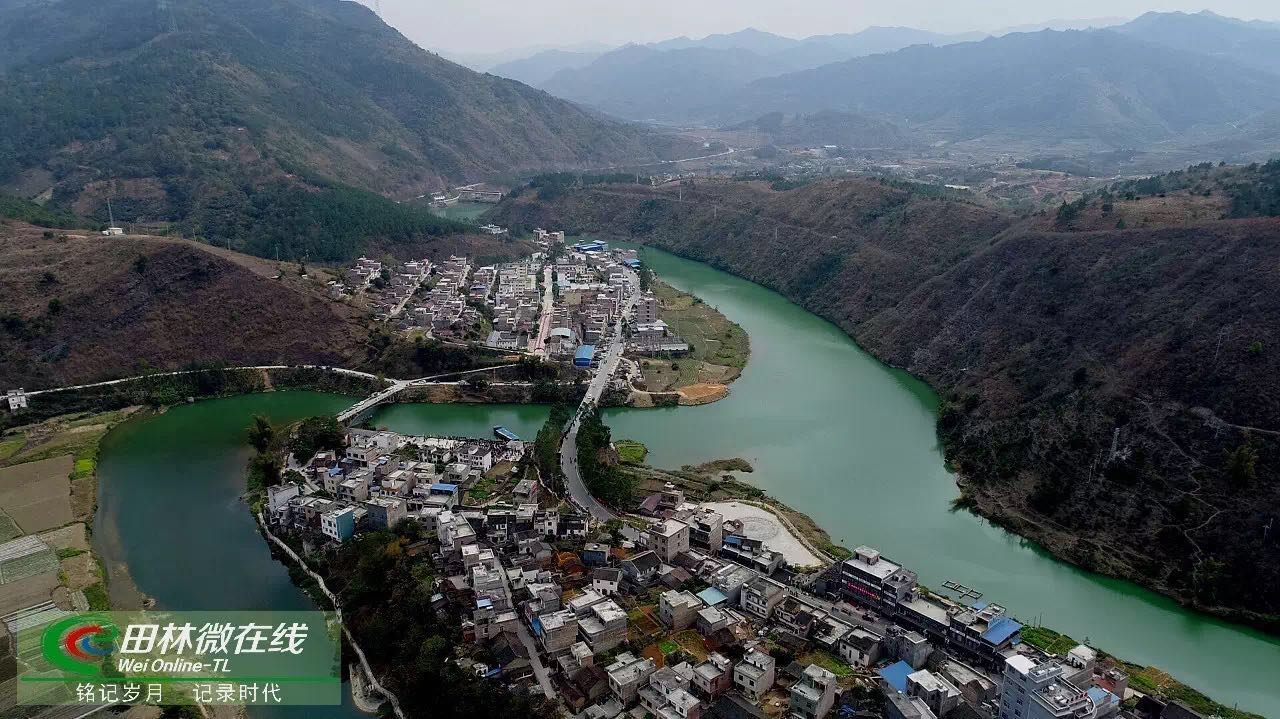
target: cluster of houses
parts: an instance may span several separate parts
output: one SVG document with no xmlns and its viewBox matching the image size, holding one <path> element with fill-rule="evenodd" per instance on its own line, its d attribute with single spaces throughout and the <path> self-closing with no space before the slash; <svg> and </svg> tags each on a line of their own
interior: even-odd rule
<svg viewBox="0 0 1280 719">
<path fill-rule="evenodd" d="M 414 549 L 436 565 L 436 608 L 460 607 L 463 638 L 477 649 L 467 661 L 478 674 L 497 681 L 528 684 L 560 699 L 573 714 L 590 719 L 651 715 L 663 719 L 865 716 L 919 719 L 1102 719 L 1115 715 L 1140 719 L 1193 719 L 1194 713 L 1179 703 L 1166 705 L 1132 691 L 1122 668 L 1081 644 L 1063 656 L 1049 655 L 1021 640 L 1022 625 L 997 604 L 973 600 L 977 593 L 961 587 L 962 602 L 921 588 L 915 573 L 866 545 L 815 573 L 800 573 L 739 522 L 688 499 L 672 484 L 649 496 L 621 527 L 599 526 L 530 479 L 511 482 L 507 490 L 476 507 L 463 502 L 464 490 L 500 462 L 521 463 L 527 448 L 522 442 L 401 436 L 395 433 L 352 429 L 343 452 L 322 452 L 297 469 L 303 481 L 270 488 L 269 515 L 279 530 L 305 533 L 320 542 L 343 542 L 364 528 L 385 528 L 407 518 L 421 523 L 436 539 Z M 869 709 L 864 698 L 872 685 L 884 692 L 883 707 Z M 1147 713 L 1122 708 L 1123 701 L 1137 696 Z"/>
<path fill-rule="evenodd" d="M 353 267 L 347 269 L 341 280 L 333 280 L 328 283 L 328 294 L 331 299 L 341 300 L 359 297 L 365 301 L 369 310 L 381 320 L 399 316 L 418 289 L 428 280 L 433 268 L 432 263 L 427 259 L 407 261 L 395 266 L 361 256 Z"/>
<path fill-rule="evenodd" d="M 468 293 L 469 299 L 487 306 L 492 310 L 491 330 L 484 342 L 488 346 L 509 350 L 523 349 L 528 346 L 530 336 L 538 331 L 541 303 L 538 281 L 544 255 L 537 253 L 521 261 L 478 268 L 474 274 Z"/>
<path fill-rule="evenodd" d="M 301 479 L 267 488 L 267 514 L 274 526 L 288 532 L 307 533 L 341 544 L 363 529 L 388 529 L 407 517 L 434 525 L 436 517 L 459 506 L 463 493 L 501 462 L 518 462 L 525 454 L 524 442 L 441 437 L 408 437 L 391 432 L 349 429 L 344 452 L 322 451 L 304 465 L 290 467 Z M 536 490 L 529 489 L 529 498 L 536 500 Z"/>
<path fill-rule="evenodd" d="M 435 268 L 434 283 L 426 294 L 412 299 L 400 319 L 400 328 L 406 330 L 420 330 L 431 336 L 442 338 L 465 339 L 469 331 L 478 326 L 480 319 L 479 311 L 467 303 L 472 267 L 467 257 L 452 256 Z"/>
<path fill-rule="evenodd" d="M 554 264 L 553 271 L 559 295 L 553 314 L 547 346 L 548 356 L 564 358 L 575 357 L 580 347 L 592 347 L 607 336 L 612 325 L 625 310 L 632 286 L 630 271 L 640 266 L 634 251 L 622 250 L 611 252 L 605 243 L 597 241 L 584 241 L 571 246 Z"/>
</svg>

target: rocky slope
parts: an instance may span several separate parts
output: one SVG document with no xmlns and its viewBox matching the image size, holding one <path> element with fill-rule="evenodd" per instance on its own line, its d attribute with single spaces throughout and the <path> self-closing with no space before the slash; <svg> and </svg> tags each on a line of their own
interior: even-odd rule
<svg viewBox="0 0 1280 719">
<path fill-rule="evenodd" d="M 1194 606 L 1275 629 L 1280 611 L 1280 552 L 1269 524 L 1280 511 L 1280 352 L 1275 317 L 1280 315 L 1280 218 L 1217 220 L 1218 214 L 1152 214 L 1148 227 L 1076 232 L 1053 216 L 1017 218 L 940 191 L 863 181 L 824 182 L 780 193 L 760 183 L 698 181 L 695 188 L 653 190 L 620 186 L 580 189 L 546 203 L 523 196 L 501 209 L 505 221 L 630 237 L 713 265 L 769 286 L 842 327 L 874 355 L 927 379 L 943 397 L 938 428 L 963 485 L 961 503 L 1086 568 L 1133 579 Z M 1151 198 L 1109 198 L 1108 214 Z M 1178 226 L 1161 226 L 1157 218 L 1177 216 Z M 1080 216 L 1103 213 L 1099 199 Z"/>
</svg>

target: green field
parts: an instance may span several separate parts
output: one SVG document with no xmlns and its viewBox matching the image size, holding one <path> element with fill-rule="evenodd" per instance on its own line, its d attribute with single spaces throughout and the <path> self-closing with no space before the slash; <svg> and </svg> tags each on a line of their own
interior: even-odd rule
<svg viewBox="0 0 1280 719">
<path fill-rule="evenodd" d="M 638 441 L 629 439 L 616 441 L 613 445 L 617 451 L 622 462 L 626 464 L 640 464 L 644 462 L 648 452 L 647 447 L 642 443 Z"/>
</svg>

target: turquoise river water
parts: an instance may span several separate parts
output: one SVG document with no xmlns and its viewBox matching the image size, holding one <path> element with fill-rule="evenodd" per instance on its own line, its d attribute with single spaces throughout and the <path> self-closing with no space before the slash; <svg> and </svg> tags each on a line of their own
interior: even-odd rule
<svg viewBox="0 0 1280 719">
<path fill-rule="evenodd" d="M 751 337 L 752 360 L 726 400 L 700 407 L 640 410 L 612 409 L 605 414 L 615 437 L 645 441 L 654 466 L 676 467 L 720 458 L 744 457 L 757 469 L 750 480 L 814 519 L 845 545 L 870 544 L 919 573 L 922 583 L 935 587 L 951 579 L 975 588 L 1026 622 L 1039 622 L 1130 660 L 1157 666 L 1224 703 L 1280 718 L 1280 639 L 1185 610 L 1169 600 L 1127 582 L 1096 576 L 1059 562 L 1030 543 L 949 506 L 957 492 L 953 476 L 946 471 L 934 428 L 935 396 L 923 383 L 877 362 L 832 325 L 763 288 L 692 261 L 646 248 L 641 255 L 668 283 L 697 295 L 743 326 Z M 140 590 L 173 609 L 292 609 L 308 606 L 308 599 L 290 583 L 284 567 L 272 559 L 239 499 L 248 452 L 243 434 L 253 414 L 263 413 L 282 421 L 345 408 L 350 398 L 312 393 L 274 393 L 200 402 L 122 425 L 104 440 L 100 468 L 99 549 L 110 563 L 124 562 Z M 379 411 L 374 421 L 402 432 L 486 436 L 499 423 L 530 439 L 548 414 L 546 407 L 499 405 L 394 405 Z M 323 712 L 255 712 L 255 716 L 348 717 L 357 713 L 346 705 Z"/>
</svg>

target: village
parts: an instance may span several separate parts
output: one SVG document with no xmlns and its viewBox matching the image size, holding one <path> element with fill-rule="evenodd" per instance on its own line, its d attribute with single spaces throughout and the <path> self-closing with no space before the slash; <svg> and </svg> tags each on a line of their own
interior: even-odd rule
<svg viewBox="0 0 1280 719">
<path fill-rule="evenodd" d="M 452 256 L 438 264 L 426 259 L 398 263 L 362 257 L 339 278 L 327 283 L 330 299 L 356 302 L 367 308 L 376 320 L 393 323 L 399 332 L 454 342 L 470 342 L 497 350 L 526 353 L 589 368 L 594 360 L 596 347 L 626 310 L 634 289 L 633 274 L 643 266 L 635 250 L 610 250 L 607 243 L 588 239 L 568 246 L 564 232 L 539 229 L 533 230 L 533 241 L 540 250 L 518 261 L 478 266 L 468 257 Z M 628 316 L 627 350 L 632 355 L 678 356 L 688 352 L 691 347 L 658 317 L 658 301 L 649 291 L 636 298 L 634 312 Z M 507 234 L 506 227 L 484 226 L 491 234 Z"/>
<path fill-rule="evenodd" d="M 393 529 L 402 522 L 417 522 L 430 538 L 405 549 L 432 568 L 434 610 L 459 609 L 464 651 L 455 659 L 481 676 L 560 699 L 567 715 L 598 719 L 658 717 L 664 719 L 879 716 L 879 706 L 892 719 L 1099 719 L 1119 713 L 1123 700 L 1136 697 L 1122 668 L 1085 645 L 1065 647 L 1061 655 L 1049 654 L 1022 640 L 1028 628 L 974 590 L 948 582 L 953 599 L 920 586 L 915 573 L 865 545 L 843 560 L 820 553 L 770 511 L 736 502 L 693 503 L 673 484 L 654 492 L 617 520 L 601 523 L 545 487 L 529 455 L 533 446 L 500 431 L 497 439 L 412 436 L 370 429 L 348 429 L 343 451 L 322 451 L 304 463 L 290 462 L 285 483 L 268 488 L 265 511 L 271 531 L 291 538 L 312 553 L 332 551 L 362 532 Z"/>
</svg>

